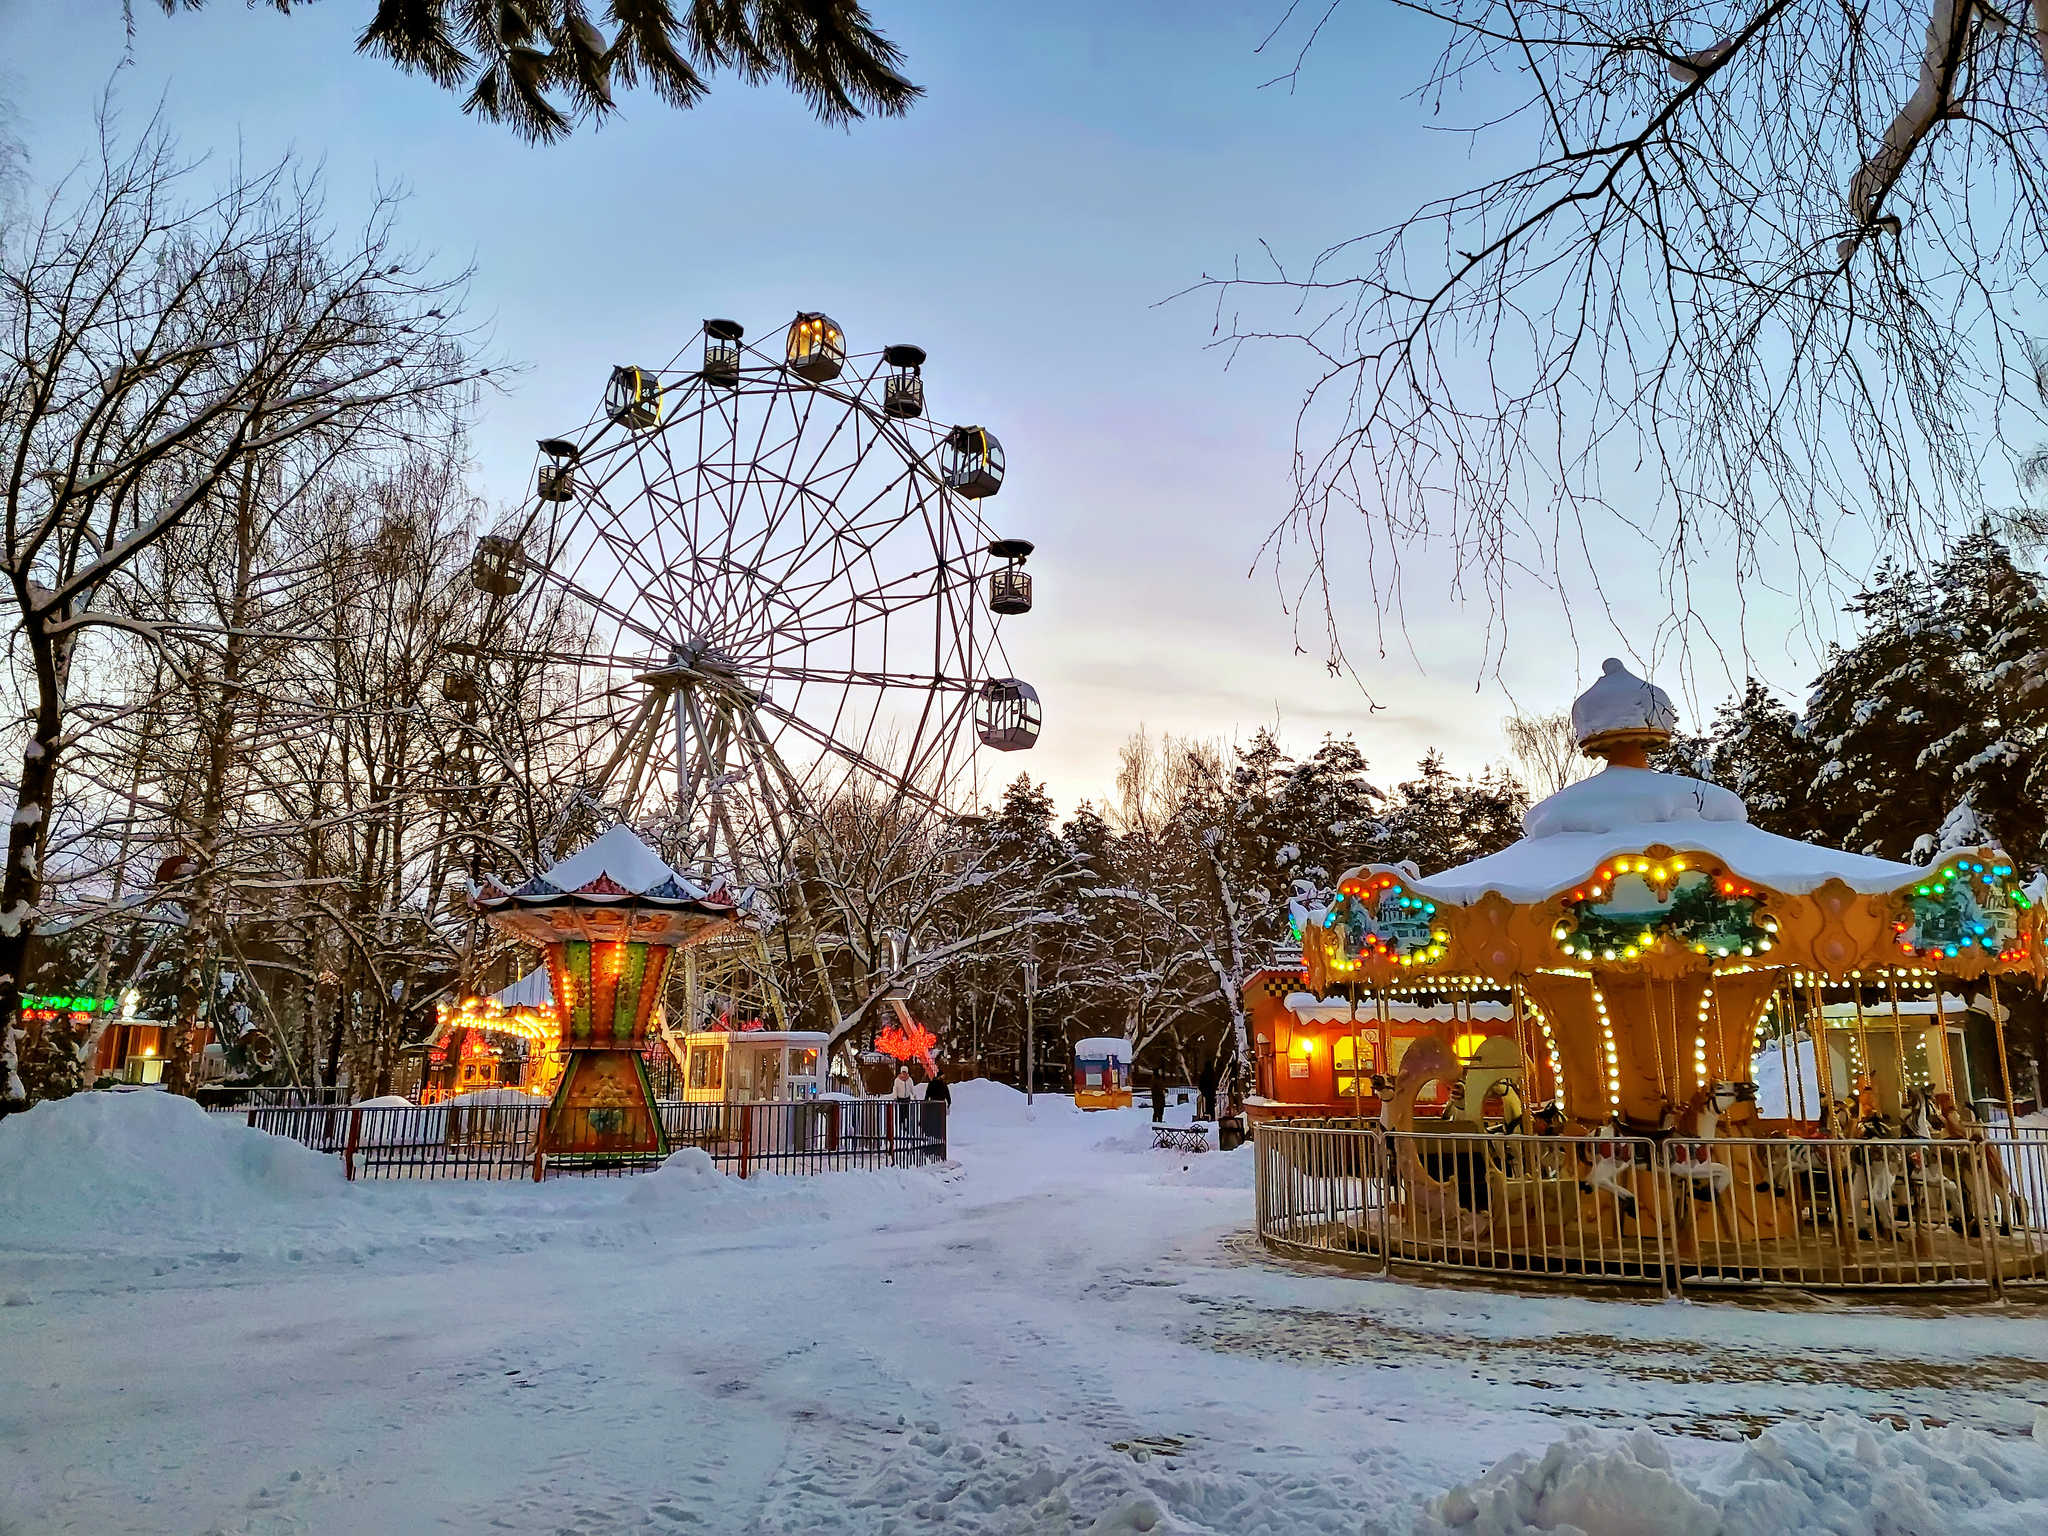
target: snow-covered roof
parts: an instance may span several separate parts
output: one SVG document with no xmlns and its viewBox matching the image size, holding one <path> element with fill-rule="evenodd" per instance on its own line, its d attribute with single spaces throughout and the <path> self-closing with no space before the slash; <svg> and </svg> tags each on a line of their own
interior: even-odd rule
<svg viewBox="0 0 2048 1536">
<path fill-rule="evenodd" d="M 1665 691 L 1632 674 L 1619 659 L 1609 658 L 1602 663 L 1602 675 L 1573 704 L 1571 716 L 1575 737 L 1581 744 L 1606 733 L 1652 731 L 1668 735 L 1677 729 L 1678 713 Z"/>
<path fill-rule="evenodd" d="M 614 903 L 632 901 L 731 908 L 745 905 L 721 884 L 708 889 L 672 869 L 625 824 L 617 824 L 543 873 L 510 890 L 488 880 L 476 899 L 481 906 L 557 904 L 568 898 L 576 902 Z"/>
<path fill-rule="evenodd" d="M 1439 902 L 1469 907 L 1493 891 L 1512 903 L 1536 903 L 1573 888 L 1608 858 L 1663 843 L 1677 852 L 1710 854 L 1743 880 L 1790 895 L 1804 895 L 1837 878 L 1860 894 L 1889 894 L 1924 874 L 1920 867 L 1821 847 L 1771 834 L 1749 824 L 1742 800 L 1728 790 L 1695 779 L 1614 765 L 1547 798 L 1524 814 L 1525 838 L 1501 851 L 1411 883 L 1413 891 Z"/>
<path fill-rule="evenodd" d="M 1121 1037 L 1090 1037 L 1075 1042 L 1074 1053 L 1077 1060 L 1111 1059 L 1129 1064 L 1132 1056 L 1130 1041 Z"/>
<path fill-rule="evenodd" d="M 551 1009 L 554 1001 L 550 977 L 546 966 L 536 968 L 492 996 L 493 1000 L 508 1009 L 518 1008 Z"/>
<path fill-rule="evenodd" d="M 655 895 L 659 899 L 699 899 L 706 891 L 672 869 L 624 823 L 614 825 L 591 842 L 511 892 L 514 897 L 549 896 L 568 894 L 615 899 L 627 896 Z"/>
</svg>

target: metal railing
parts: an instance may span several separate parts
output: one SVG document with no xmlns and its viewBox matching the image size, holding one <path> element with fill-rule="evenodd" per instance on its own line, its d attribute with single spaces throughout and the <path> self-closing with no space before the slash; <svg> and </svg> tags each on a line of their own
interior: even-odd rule
<svg viewBox="0 0 2048 1536">
<path fill-rule="evenodd" d="M 400 1106 L 250 1104 L 242 1112 L 248 1125 L 341 1157 L 347 1179 L 502 1179 L 630 1173 L 658 1166 L 662 1155 L 601 1150 L 594 1139 L 588 1151 L 571 1146 L 543 1154 L 540 1141 L 550 1106 L 540 1100 L 519 1104 Z M 864 1168 L 914 1167 L 947 1159 L 946 1103 L 889 1099 L 785 1101 L 745 1104 L 664 1102 L 658 1105 L 670 1150 L 698 1146 L 723 1170 L 742 1178 L 761 1173 L 806 1174 Z"/>
<path fill-rule="evenodd" d="M 1661 1292 L 1772 1286 L 1835 1290 L 1966 1287 L 1991 1290 L 2048 1284 L 2048 1138 L 1999 1134 L 1972 1141 L 1618 1138 L 1386 1131 L 1368 1122 L 1259 1124 L 1255 1129 L 1257 1227 L 1261 1240 L 1275 1251 L 1392 1271 L 1407 1267 L 1607 1285 L 1655 1287 Z"/>
<path fill-rule="evenodd" d="M 264 1107 L 335 1105 L 347 1103 L 349 1089 L 305 1085 L 239 1086 L 209 1085 L 196 1088 L 192 1095 L 204 1110 L 214 1113 L 242 1113 L 254 1105 Z"/>
</svg>

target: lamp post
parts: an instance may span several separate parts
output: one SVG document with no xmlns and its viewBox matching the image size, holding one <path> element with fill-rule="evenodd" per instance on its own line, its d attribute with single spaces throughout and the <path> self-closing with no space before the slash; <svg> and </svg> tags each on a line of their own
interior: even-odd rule
<svg viewBox="0 0 2048 1536">
<path fill-rule="evenodd" d="M 1033 1101 L 1035 1072 L 1035 1035 L 1034 1002 L 1039 972 L 1038 961 L 1034 954 L 1026 957 L 1023 962 L 1027 1024 L 1025 1060 L 1025 1083 L 1028 1105 Z"/>
</svg>

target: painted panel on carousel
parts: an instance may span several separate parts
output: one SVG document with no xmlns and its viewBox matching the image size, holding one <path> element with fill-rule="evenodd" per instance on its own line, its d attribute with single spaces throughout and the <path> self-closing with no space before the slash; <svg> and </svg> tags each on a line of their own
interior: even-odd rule
<svg viewBox="0 0 2048 1536">
<path fill-rule="evenodd" d="M 1766 954 L 1777 944 L 1778 920 L 1767 912 L 1757 888 L 1733 874 L 1678 855 L 1661 859 L 1643 855 L 1609 860 L 1564 899 L 1564 913 L 1553 934 L 1564 954 L 1582 961 L 1629 962 L 1654 954 L 1686 951 L 1709 960 Z"/>
<path fill-rule="evenodd" d="M 1375 870 L 1363 876 L 1343 880 L 1338 895 L 1321 917 L 1325 941 L 1334 940 L 1333 969 L 1340 974 L 1368 965 L 1427 966 L 1444 958 L 1449 932 L 1436 924 L 1437 904 L 1413 890 L 1405 877 L 1393 871 Z"/>
<path fill-rule="evenodd" d="M 1992 958 L 2007 965 L 2027 958 L 2020 914 L 2031 910 L 2032 902 L 2015 880 L 2014 866 L 1996 851 L 1975 850 L 1946 858 L 1920 882 L 1898 893 L 1902 910 L 1892 925 L 1902 955 L 1929 959 Z"/>
</svg>

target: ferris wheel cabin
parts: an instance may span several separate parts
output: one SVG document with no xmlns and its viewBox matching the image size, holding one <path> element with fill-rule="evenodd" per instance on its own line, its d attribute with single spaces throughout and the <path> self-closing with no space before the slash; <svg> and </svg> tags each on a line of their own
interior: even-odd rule
<svg viewBox="0 0 2048 1536">
<path fill-rule="evenodd" d="M 546 439 L 539 442 L 538 447 L 549 461 L 539 469 L 536 492 L 541 501 L 560 503 L 570 501 L 575 494 L 574 468 L 580 458 L 580 449 L 571 441 L 564 439 Z"/>
<path fill-rule="evenodd" d="M 802 312 L 794 319 L 787 334 L 786 358 L 789 371 L 812 383 L 826 383 L 838 378 L 847 360 L 844 333 L 837 323 L 824 313 Z"/>
<path fill-rule="evenodd" d="M 1034 746 L 1040 733 L 1042 710 L 1039 698 L 1032 686 L 1016 678 L 989 679 L 983 684 L 976 701 L 975 722 L 981 744 L 1001 751 L 1027 750 Z"/>
<path fill-rule="evenodd" d="M 474 587 L 492 596 L 507 597 L 517 595 L 522 588 L 528 565 L 523 548 L 517 540 L 500 535 L 486 535 L 478 537 L 470 567 L 470 578 Z"/>
<path fill-rule="evenodd" d="M 741 358 L 740 344 L 745 334 L 742 323 L 727 319 L 709 319 L 704 322 L 704 349 L 701 376 L 707 384 L 735 389 L 739 383 Z"/>
<path fill-rule="evenodd" d="M 988 600 L 990 609 L 1000 615 L 1017 615 L 1029 612 L 1032 606 L 1032 580 L 1022 566 L 1035 547 L 1030 541 L 1019 539 L 1000 539 L 988 543 L 988 554 L 1009 563 L 989 576 Z"/>
<path fill-rule="evenodd" d="M 947 437 L 941 461 L 942 477 L 947 485 L 964 497 L 978 499 L 996 494 L 1002 486 L 1005 464 L 1002 446 L 993 434 L 978 426 L 957 426 Z"/>
<path fill-rule="evenodd" d="M 614 369 L 607 390 L 605 406 L 607 416 L 615 423 L 633 430 L 645 430 L 659 424 L 662 407 L 662 385 L 652 372 L 635 366 L 623 365 Z"/>
<path fill-rule="evenodd" d="M 922 416 L 924 408 L 924 394 L 920 369 L 928 356 L 923 348 L 908 344 L 897 344 L 886 347 L 883 354 L 885 364 L 892 369 L 884 384 L 884 411 L 888 416 L 898 419 L 912 419 Z"/>
</svg>

